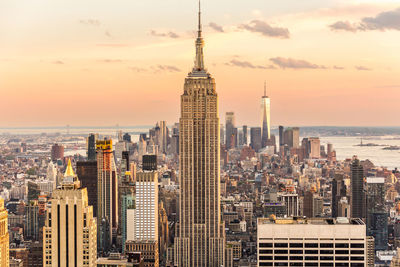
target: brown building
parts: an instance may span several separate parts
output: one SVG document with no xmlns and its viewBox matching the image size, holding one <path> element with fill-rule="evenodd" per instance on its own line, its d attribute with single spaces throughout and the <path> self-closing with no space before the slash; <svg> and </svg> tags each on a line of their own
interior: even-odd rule
<svg viewBox="0 0 400 267">
<path fill-rule="evenodd" d="M 141 240 L 133 241 L 131 240 L 126 242 L 125 252 L 128 254 L 132 252 L 138 252 L 138 250 L 141 254 L 142 260 L 144 264 L 143 266 L 146 267 L 158 267 L 159 265 L 159 260 L 158 241 L 139 241 Z"/>
<path fill-rule="evenodd" d="M 64 157 L 64 146 L 62 145 L 54 144 L 51 149 L 51 159 L 54 161 L 59 159 L 63 159 Z"/>
<path fill-rule="evenodd" d="M 94 207 L 93 208 L 93 216 L 97 218 L 97 161 L 78 161 L 76 167 L 77 175 L 79 178 L 81 182 L 81 187 L 87 189 L 88 199 L 89 205 Z"/>
</svg>

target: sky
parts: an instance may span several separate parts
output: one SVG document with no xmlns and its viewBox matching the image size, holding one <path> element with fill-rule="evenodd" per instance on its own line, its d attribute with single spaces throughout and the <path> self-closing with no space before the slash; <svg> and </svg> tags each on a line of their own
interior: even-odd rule
<svg viewBox="0 0 400 267">
<path fill-rule="evenodd" d="M 193 66 L 195 51 L 194 45 L 197 23 L 197 0 L 83 0 L 1 0 L 0 5 L 0 127 L 81 126 L 150 125 L 163 119 L 170 125 L 179 120 L 180 102 L 185 77 Z M 202 0 L 203 35 L 205 39 L 205 61 L 208 71 L 216 78 L 221 124 L 225 120 L 224 112 L 235 111 L 237 126 L 245 124 L 253 126 L 261 124 L 261 99 L 265 80 L 271 101 L 271 125 L 300 126 L 399 126 L 400 104 L 400 0 L 233 0 Z"/>
</svg>

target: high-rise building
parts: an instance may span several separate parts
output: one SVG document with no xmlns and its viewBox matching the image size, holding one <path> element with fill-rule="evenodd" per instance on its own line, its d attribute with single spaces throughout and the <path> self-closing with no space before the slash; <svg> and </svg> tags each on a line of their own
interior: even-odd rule
<svg viewBox="0 0 400 267">
<path fill-rule="evenodd" d="M 125 244 L 127 240 L 128 236 L 128 216 L 129 210 L 135 209 L 135 203 L 134 182 L 133 177 L 129 171 L 125 171 L 125 172 L 121 177 L 121 182 L 119 186 L 119 199 L 120 199 L 119 203 L 120 211 L 119 215 L 120 221 L 119 225 L 121 230 L 122 250 L 125 251 Z"/>
<path fill-rule="evenodd" d="M 257 236 L 258 260 L 258 266 L 367 266 L 371 266 L 367 264 L 373 256 L 369 252 L 369 244 L 370 240 L 366 235 L 366 227 L 363 221 L 359 219 L 352 219 L 342 218 L 334 219 L 328 218 L 298 219 L 286 218 L 276 219 L 272 217 L 268 219 L 264 218 L 258 218 Z"/>
<path fill-rule="evenodd" d="M 98 239 L 98 248 L 100 252 L 108 252 L 113 242 L 113 236 L 116 236 L 118 225 L 117 226 L 118 218 L 118 181 L 116 168 L 112 150 L 112 140 L 99 140 L 96 142 L 97 156 L 97 207 Z"/>
<path fill-rule="evenodd" d="M 243 145 L 247 145 L 248 143 L 248 129 L 247 125 L 243 125 L 242 127 L 243 137 Z"/>
<path fill-rule="evenodd" d="M 218 99 L 215 81 L 205 68 L 204 63 L 202 30 L 199 11 L 198 36 L 196 42 L 196 58 L 194 67 L 185 80 L 184 91 L 181 97 L 180 140 L 179 166 L 180 170 L 179 189 L 179 224 L 175 241 L 175 248 L 176 254 L 175 263 L 180 267 L 194 266 L 199 267 L 219 267 L 224 265 L 225 243 L 225 234 L 224 225 L 221 221 L 220 206 L 220 133 L 218 111 Z M 229 136 L 227 127 L 227 137 Z"/>
<path fill-rule="evenodd" d="M 271 124 L 270 115 L 270 98 L 267 96 L 266 91 L 266 81 L 264 84 L 264 95 L 262 96 L 261 105 L 261 109 L 262 113 L 261 117 L 262 121 L 261 125 L 262 133 L 262 147 L 268 146 L 268 142 L 271 136 L 270 131 Z"/>
<path fill-rule="evenodd" d="M 385 178 L 377 177 L 367 177 L 367 190 L 366 199 L 367 205 L 366 214 L 367 236 L 373 236 L 375 241 L 375 250 L 388 250 L 388 219 L 389 215 L 386 208 L 385 201 Z"/>
<path fill-rule="evenodd" d="M 343 178 L 344 178 L 342 173 L 336 173 L 332 181 L 332 189 L 331 210 L 332 210 L 331 214 L 333 218 L 340 217 L 348 217 L 346 216 L 339 216 L 339 203 L 343 197 L 346 197 L 347 189 Z"/>
<path fill-rule="evenodd" d="M 365 198 L 364 179 L 363 167 L 358 159 L 354 158 L 351 165 L 351 217 L 365 219 L 366 215 L 366 202 Z"/>
<path fill-rule="evenodd" d="M 90 134 L 87 139 L 87 157 L 88 161 L 95 161 L 96 159 L 96 142 L 98 138 L 98 135 L 96 134 Z"/>
<path fill-rule="evenodd" d="M 8 222 L 8 213 L 4 205 L 4 201 L 1 197 L 0 200 L 0 266 L 8 267 L 9 265 L 9 245 L 10 239 L 9 241 Z"/>
<path fill-rule="evenodd" d="M 25 211 L 26 217 L 24 229 L 24 237 L 28 240 L 39 240 L 39 211 L 38 200 L 31 200 L 25 207 Z"/>
<path fill-rule="evenodd" d="M 235 119 L 234 112 L 226 112 L 226 114 L 225 121 L 226 119 L 225 128 L 225 132 L 226 136 L 225 140 L 227 149 L 230 149 L 236 147 L 236 142 L 237 136 L 235 132 Z"/>
<path fill-rule="evenodd" d="M 302 147 L 304 150 L 305 155 L 303 155 L 307 158 L 314 159 L 319 159 L 321 154 L 321 152 L 320 139 L 317 137 L 311 137 L 307 138 L 303 138 L 302 143 Z"/>
<path fill-rule="evenodd" d="M 74 173 L 70 161 L 69 162 L 60 188 L 54 191 L 52 197 L 48 211 L 45 226 L 43 229 L 43 267 L 50 267 L 69 266 L 73 267 L 88 266 L 92 267 L 96 266 L 97 250 L 97 229 L 96 220 L 93 216 L 93 207 L 88 205 L 88 201 L 86 188 L 80 188 L 80 184 L 78 179 Z"/>
<path fill-rule="evenodd" d="M 56 187 L 57 183 L 57 169 L 54 165 L 52 161 L 50 161 L 48 165 L 46 176 L 46 178 L 47 180 L 52 182 L 53 186 L 53 191 Z"/>
<path fill-rule="evenodd" d="M 133 240 L 127 240 L 125 244 L 125 250 L 128 252 L 141 252 L 144 260 L 144 267 L 159 267 L 158 226 L 158 172 L 151 170 L 153 171 L 146 171 L 138 172 L 136 178 L 136 207 L 134 212 L 133 227 L 134 231 L 133 236 Z"/>
<path fill-rule="evenodd" d="M 250 146 L 255 150 L 253 151 L 258 152 L 261 148 L 261 128 L 259 127 L 252 127 L 250 130 Z"/>
<path fill-rule="evenodd" d="M 284 145 L 284 128 L 283 126 L 279 126 L 279 145 L 280 147 Z"/>
<path fill-rule="evenodd" d="M 55 160 L 61 159 L 61 161 L 64 157 L 64 145 L 54 144 L 51 149 L 51 160 L 53 161 L 57 161 Z"/>
<path fill-rule="evenodd" d="M 93 207 L 93 212 L 95 218 L 97 215 L 97 200 L 98 202 L 97 195 L 98 194 L 97 187 L 97 182 L 98 184 L 97 175 L 97 161 L 95 160 L 93 161 L 78 161 L 76 165 L 77 177 L 78 175 L 81 185 L 81 187 L 87 189 L 87 193 L 88 197 L 89 205 Z"/>
</svg>

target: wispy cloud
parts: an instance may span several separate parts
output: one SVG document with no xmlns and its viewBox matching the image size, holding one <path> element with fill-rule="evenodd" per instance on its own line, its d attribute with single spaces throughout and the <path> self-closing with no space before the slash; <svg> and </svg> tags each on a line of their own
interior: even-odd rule
<svg viewBox="0 0 400 267">
<path fill-rule="evenodd" d="M 181 71 L 178 67 L 170 65 L 158 65 L 152 68 L 156 71 L 175 72 L 181 72 Z"/>
<path fill-rule="evenodd" d="M 53 64 L 62 65 L 64 64 L 64 62 L 60 60 L 57 60 L 52 62 Z"/>
<path fill-rule="evenodd" d="M 355 69 L 361 71 L 372 71 L 372 69 L 364 66 L 355 66 Z"/>
<path fill-rule="evenodd" d="M 286 28 L 278 27 L 274 27 L 263 21 L 259 20 L 253 20 L 247 24 L 243 24 L 238 27 L 248 31 L 262 34 L 264 36 L 277 38 L 286 39 L 290 38 L 290 33 L 288 29 Z"/>
<path fill-rule="evenodd" d="M 147 70 L 147 69 L 139 67 L 129 67 L 129 69 L 135 72 L 142 73 L 142 72 L 146 72 Z"/>
<path fill-rule="evenodd" d="M 336 66 L 333 66 L 333 69 L 338 70 L 342 70 L 346 68 L 339 66 L 334 65 Z"/>
<path fill-rule="evenodd" d="M 374 17 L 365 17 L 360 20 L 362 21 L 352 23 L 347 21 L 339 21 L 329 25 L 330 29 L 336 31 L 348 31 L 352 32 L 363 31 L 379 30 L 381 31 L 392 30 L 396 30 L 400 31 L 400 8 L 394 10 L 382 12 L 378 14 Z"/>
<path fill-rule="evenodd" d="M 243 61 L 235 59 L 233 59 L 229 62 L 224 64 L 230 66 L 234 66 L 243 68 L 260 69 L 276 69 L 276 67 L 272 65 L 267 66 L 257 65 L 254 64 L 248 61 Z"/>
<path fill-rule="evenodd" d="M 100 26 L 101 24 L 101 22 L 99 20 L 95 19 L 88 19 L 84 20 L 79 20 L 79 23 L 84 25 L 95 26 Z"/>
<path fill-rule="evenodd" d="M 176 33 L 171 31 L 163 33 L 162 32 L 158 32 L 154 30 L 151 30 L 150 33 L 152 36 L 161 37 L 166 37 L 175 39 L 181 37 Z"/>
<path fill-rule="evenodd" d="M 121 59 L 102 59 L 100 60 L 99 61 L 99 62 L 108 63 L 121 63 L 125 61 Z"/>
<path fill-rule="evenodd" d="M 209 24 L 209 28 L 210 27 L 214 30 L 218 32 L 224 32 L 224 31 L 223 27 L 213 22 L 210 22 Z"/>
<path fill-rule="evenodd" d="M 106 29 L 105 34 L 106 36 L 110 38 L 112 37 L 111 33 L 107 30 Z"/>
<path fill-rule="evenodd" d="M 105 43 L 103 44 L 96 44 L 96 46 L 101 47 L 126 47 L 130 46 L 128 44 L 116 43 L 108 43 L 110 44 Z"/>
<path fill-rule="evenodd" d="M 301 60 L 290 58 L 277 57 L 273 58 L 270 58 L 270 62 L 271 61 L 276 65 L 283 69 L 326 69 L 326 67 L 322 65 L 319 65 L 311 63 L 305 60 Z"/>
</svg>

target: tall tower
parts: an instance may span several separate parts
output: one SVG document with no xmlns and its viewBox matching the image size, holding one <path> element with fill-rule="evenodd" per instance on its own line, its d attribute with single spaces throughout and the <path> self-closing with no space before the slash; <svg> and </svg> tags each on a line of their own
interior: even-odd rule
<svg viewBox="0 0 400 267">
<path fill-rule="evenodd" d="M 354 157 L 351 167 L 351 217 L 365 219 L 366 213 L 365 193 L 364 184 L 364 180 L 363 167 L 358 159 Z"/>
<path fill-rule="evenodd" d="M 80 188 L 80 183 L 73 171 L 70 160 L 60 187 L 54 191 L 51 199 L 43 232 L 43 266 L 48 267 L 64 267 L 68 266 L 73 267 L 88 266 L 86 267 L 96 266 L 97 252 L 97 243 L 96 239 L 97 231 L 96 219 L 93 216 L 93 207 L 88 205 L 88 200 L 86 188 Z"/>
<path fill-rule="evenodd" d="M 203 51 L 204 43 L 202 36 L 201 16 L 199 3 L 199 15 L 198 36 L 196 40 L 196 58 L 194 67 L 185 80 L 183 93 L 181 97 L 181 113 L 179 135 L 179 158 L 179 183 L 180 187 L 179 204 L 179 224 L 175 241 L 175 251 L 177 252 L 176 263 L 179 267 L 187 267 L 191 266 L 202 267 L 221 267 L 224 263 L 224 254 L 225 240 L 224 225 L 221 221 L 220 210 L 220 128 L 218 113 L 218 99 L 215 81 L 204 67 Z"/>
<path fill-rule="evenodd" d="M 116 168 L 112 150 L 112 140 L 99 140 L 96 142 L 97 156 L 97 210 L 98 232 L 98 247 L 100 252 L 108 252 L 111 247 L 113 239 L 113 232 L 116 234 L 118 218 L 118 182 Z"/>
<path fill-rule="evenodd" d="M 270 128 L 271 124 L 270 119 L 270 99 L 266 94 L 266 81 L 264 84 L 264 94 L 262 97 L 261 105 L 262 113 L 262 128 L 261 126 L 262 132 L 262 147 L 266 147 L 271 136 L 270 133 Z"/>
<path fill-rule="evenodd" d="M 9 241 L 8 222 L 8 213 L 4 206 L 4 201 L 1 197 L 0 200 L 0 266 L 8 267 L 9 265 Z"/>
</svg>

